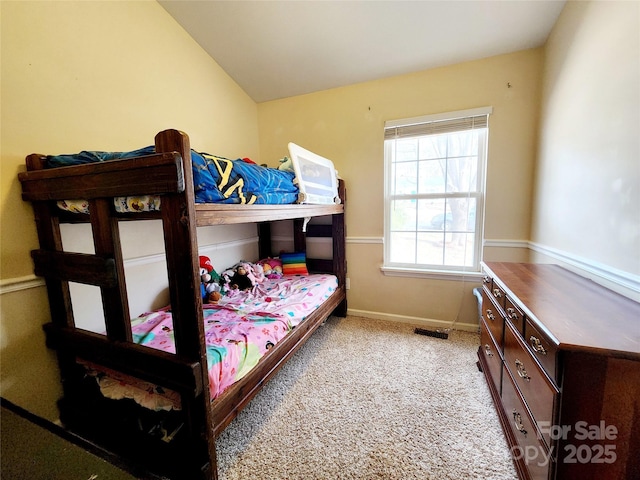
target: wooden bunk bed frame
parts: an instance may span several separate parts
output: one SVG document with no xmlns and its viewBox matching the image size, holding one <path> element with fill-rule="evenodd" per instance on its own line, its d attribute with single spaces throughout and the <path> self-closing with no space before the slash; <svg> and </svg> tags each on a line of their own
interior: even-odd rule
<svg viewBox="0 0 640 480">
<path fill-rule="evenodd" d="M 48 346 L 57 351 L 64 395 L 59 404 L 62 422 L 70 430 L 127 459 L 135 447 L 136 459 L 141 457 L 140 449 L 152 457 L 144 465 L 172 478 L 217 480 L 216 438 L 263 386 L 330 315 L 346 316 L 345 199 L 344 181 L 339 182 L 340 205 L 239 205 L 195 203 L 189 138 L 185 133 L 175 130 L 166 130 L 155 136 L 156 155 L 49 169 L 45 168 L 46 157 L 36 154 L 26 157 L 27 171 L 19 174 L 24 200 L 32 202 L 40 247 L 32 253 L 36 274 L 45 278 L 52 321 L 44 326 Z M 260 259 L 271 255 L 270 220 L 294 219 L 294 250 L 306 251 L 305 236 L 324 236 L 333 238 L 333 260 L 306 259 L 309 271 L 332 273 L 338 277 L 338 288 L 323 304 L 263 357 L 254 369 L 211 402 L 209 394 L 196 226 L 258 223 Z M 133 344 L 118 224 L 121 220 L 160 218 L 163 225 L 169 289 L 175 333 L 176 355 Z M 99 394 L 94 379 L 89 382 L 75 359 L 80 358 L 180 392 L 182 410 L 166 415 L 179 415 L 180 428 L 171 442 L 162 441 L 141 430 L 141 415 L 156 415 L 129 400 L 107 400 Z M 106 336 L 75 328 L 69 281 L 101 287 Z M 92 227 L 95 255 L 67 252 L 63 250 L 60 223 L 87 221 Z M 113 196 L 162 195 L 161 212 L 119 215 L 113 208 Z M 89 215 L 69 214 L 56 207 L 56 200 L 84 198 L 89 202 Z M 307 233 L 303 232 L 304 217 L 332 215 L 331 225 L 306 225 Z"/>
</svg>

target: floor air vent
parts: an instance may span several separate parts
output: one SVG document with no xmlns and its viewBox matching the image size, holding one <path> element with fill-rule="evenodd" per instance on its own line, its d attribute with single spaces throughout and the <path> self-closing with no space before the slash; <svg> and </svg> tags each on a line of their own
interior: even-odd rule
<svg viewBox="0 0 640 480">
<path fill-rule="evenodd" d="M 448 333 L 444 332 L 429 330 L 421 328 L 415 328 L 414 332 L 417 334 L 434 337 L 444 339 L 448 339 Z"/>
</svg>

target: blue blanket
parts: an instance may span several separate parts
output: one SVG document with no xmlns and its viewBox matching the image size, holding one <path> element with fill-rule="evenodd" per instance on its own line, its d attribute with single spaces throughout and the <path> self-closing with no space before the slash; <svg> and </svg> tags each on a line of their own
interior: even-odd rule
<svg viewBox="0 0 640 480">
<path fill-rule="evenodd" d="M 288 204 L 297 202 L 298 188 L 293 182 L 294 173 L 265 167 L 239 159 L 233 160 L 191 150 L 196 203 L 273 204 Z M 78 154 L 47 156 L 47 167 L 56 167 L 122 159 L 154 154 L 155 150 L 152 145 L 141 149 L 125 152 L 82 151 Z"/>
</svg>

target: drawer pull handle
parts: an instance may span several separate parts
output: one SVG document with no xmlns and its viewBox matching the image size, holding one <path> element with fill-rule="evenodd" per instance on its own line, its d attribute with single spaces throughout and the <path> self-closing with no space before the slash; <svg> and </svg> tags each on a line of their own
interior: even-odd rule
<svg viewBox="0 0 640 480">
<path fill-rule="evenodd" d="M 515 309 L 513 308 L 507 308 L 507 315 L 509 319 L 518 319 L 518 315 Z"/>
<path fill-rule="evenodd" d="M 495 320 L 495 317 L 491 309 L 488 309 L 486 310 L 487 318 L 492 321 Z"/>
<path fill-rule="evenodd" d="M 483 279 L 483 283 L 490 283 L 491 280 L 489 276 L 484 276 Z"/>
<path fill-rule="evenodd" d="M 547 353 L 546 349 L 545 349 L 538 338 L 532 335 L 530 338 L 530 342 L 531 346 L 534 351 L 534 352 L 538 353 L 542 355 L 546 355 Z"/>
<path fill-rule="evenodd" d="M 518 413 L 514 408 L 513 412 L 514 424 L 517 430 L 519 431 L 526 436 L 527 432 L 522 421 L 522 418 L 520 413 Z"/>
<path fill-rule="evenodd" d="M 516 359 L 515 362 L 517 372 L 519 376 L 527 381 L 530 381 L 530 377 L 528 375 L 523 363 L 518 359 Z"/>
<path fill-rule="evenodd" d="M 493 293 L 494 297 L 499 298 L 503 297 L 502 296 L 502 292 L 498 289 L 497 288 L 493 290 Z"/>
<path fill-rule="evenodd" d="M 484 344 L 486 345 L 484 346 L 486 355 L 492 357 L 493 355 L 493 354 L 489 345 L 488 344 Z"/>
</svg>

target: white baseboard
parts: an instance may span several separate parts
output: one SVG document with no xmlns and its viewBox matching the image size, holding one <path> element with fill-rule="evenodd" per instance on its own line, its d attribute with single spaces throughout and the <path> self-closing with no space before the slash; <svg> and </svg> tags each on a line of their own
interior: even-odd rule
<svg viewBox="0 0 640 480">
<path fill-rule="evenodd" d="M 454 322 L 402 315 L 392 314 L 362 310 L 348 308 L 348 315 L 387 321 L 409 324 L 420 327 L 428 327 L 440 329 L 449 329 L 475 332 L 479 332 L 479 324 Z"/>
</svg>

